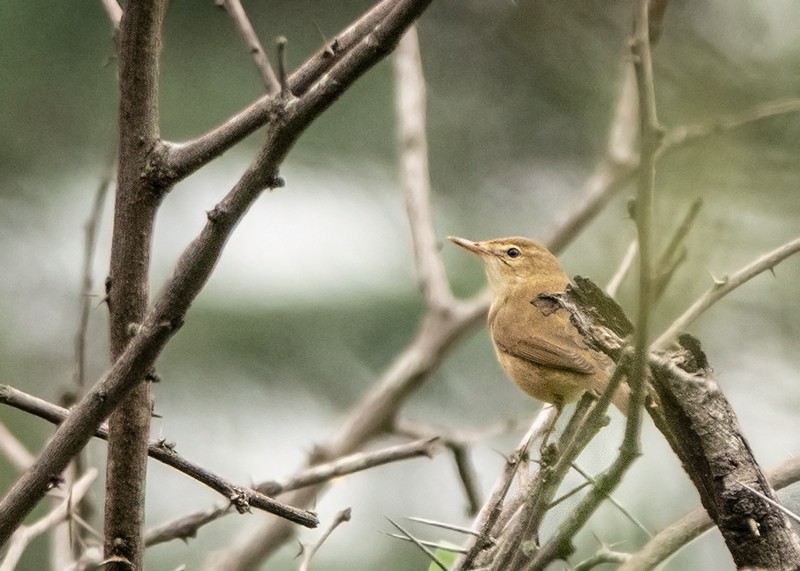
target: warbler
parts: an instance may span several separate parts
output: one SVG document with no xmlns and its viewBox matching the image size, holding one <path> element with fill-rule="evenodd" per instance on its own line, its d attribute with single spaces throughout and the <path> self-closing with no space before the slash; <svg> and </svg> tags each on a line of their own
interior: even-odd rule
<svg viewBox="0 0 800 571">
<path fill-rule="evenodd" d="M 569 312 L 563 308 L 554 309 L 538 302 L 540 294 L 551 294 L 563 292 L 570 281 L 556 257 L 541 244 L 523 237 L 508 237 L 476 242 L 450 235 L 450 241 L 479 256 L 483 261 L 491 292 L 491 304 L 488 316 L 488 327 L 498 360 L 503 370 L 520 389 L 535 399 L 555 405 L 560 411 L 567 404 L 576 400 L 587 390 L 600 395 L 607 387 L 613 368 L 613 362 L 605 355 L 589 348 L 581 334 L 571 322 Z M 612 403 L 627 416 L 630 389 L 623 382 L 612 397 Z"/>
</svg>

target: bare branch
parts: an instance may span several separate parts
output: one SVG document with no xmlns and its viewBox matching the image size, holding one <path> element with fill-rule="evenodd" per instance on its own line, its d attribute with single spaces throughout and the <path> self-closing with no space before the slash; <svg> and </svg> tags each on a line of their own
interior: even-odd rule
<svg viewBox="0 0 800 571">
<path fill-rule="evenodd" d="M 167 155 L 164 160 L 164 171 L 174 183 L 188 176 L 266 124 L 275 109 L 275 102 L 273 96 L 265 95 L 208 132 L 188 142 L 167 144 Z M 288 78 L 288 88 L 295 96 L 300 97 L 320 78 L 337 64 L 357 45 L 383 21 L 396 4 L 396 0 L 382 0 L 340 33 L 307 61 Z"/>
<path fill-rule="evenodd" d="M 425 543 L 415 537 L 402 527 L 391 519 L 387 518 L 388 521 L 410 541 L 416 545 L 419 549 L 425 553 L 432 562 L 443 571 L 448 571 L 447 567 Z"/>
<path fill-rule="evenodd" d="M 653 342 L 651 349 L 663 349 L 670 343 L 705 311 L 724 296 L 766 270 L 770 270 L 786 258 L 800 251 L 800 236 L 791 241 L 761 256 L 732 275 L 717 282 L 699 298 Z"/>
<path fill-rule="evenodd" d="M 760 120 L 800 111 L 800 99 L 796 98 L 781 99 L 760 104 L 741 112 L 727 115 L 697 124 L 679 126 L 668 130 L 664 137 L 661 153 L 669 152 L 674 148 L 687 146 L 701 139 L 752 123 Z"/>
<path fill-rule="evenodd" d="M 311 466 L 293 476 L 285 482 L 264 482 L 255 487 L 263 493 L 273 496 L 293 490 L 326 482 L 340 476 L 354 473 L 390 463 L 420 456 L 432 457 L 435 453 L 439 443 L 439 437 L 433 437 L 377 450 L 360 452 L 325 463 Z"/>
<path fill-rule="evenodd" d="M 186 249 L 178 261 L 175 272 L 147 315 L 135 331 L 126 348 L 103 379 L 73 408 L 31 470 L 20 478 L 0 503 L 0 509 L 8 516 L 0 520 L 0 544 L 5 542 L 13 530 L 46 492 L 53 474 L 59 474 L 74 455 L 82 449 L 107 415 L 138 383 L 182 323 L 186 312 L 210 276 L 232 231 L 265 187 L 277 184 L 279 166 L 303 131 L 364 73 L 393 49 L 402 34 L 429 4 L 431 0 L 400 0 L 381 24 L 374 29 L 368 39 L 355 46 L 319 81 L 300 98 L 285 102 L 280 125 L 271 131 L 263 149 L 252 165 L 223 200 L 208 215 L 208 222 L 200 234 Z M 447 316 L 450 321 L 464 320 L 465 312 L 457 316 Z M 449 336 L 443 336 L 448 343 L 454 339 Z"/>
<path fill-rule="evenodd" d="M 622 283 L 629 273 L 632 267 L 638 252 L 638 241 L 632 241 L 629 246 L 618 268 L 605 288 L 609 297 L 615 298 Z"/>
<path fill-rule="evenodd" d="M 35 458 L 27 449 L 7 428 L 4 424 L 0 422 L 0 451 L 18 472 L 23 472 L 29 468 L 33 463 Z M 0 388 L 1 393 L 3 388 Z"/>
<path fill-rule="evenodd" d="M 159 64 L 166 0 L 144 0 L 126 3 L 120 24 L 118 59 L 119 64 L 118 161 L 109 278 L 110 289 L 108 294 L 110 355 L 112 363 L 123 354 L 131 338 L 131 326 L 142 322 L 149 305 L 150 257 L 156 212 L 166 188 L 155 185 L 149 175 L 152 155 L 159 143 Z M 111 561 L 107 566 L 108 571 L 125 571 L 142 566 L 144 546 L 141 538 L 144 521 L 146 468 L 151 415 L 150 383 L 144 382 L 147 368 L 133 372 L 130 390 L 110 409 L 108 455 L 106 465 L 104 527 L 104 557 Z M 61 472 L 64 468 L 38 476 L 40 481 Z M 38 461 L 30 471 L 39 469 Z"/>
<path fill-rule="evenodd" d="M 535 419 L 515 450 L 507 460 L 502 473 L 494 485 L 489 498 L 476 517 L 473 528 L 477 534 L 476 538 L 465 545 L 467 552 L 463 559 L 456 562 L 455 569 L 470 569 L 477 557 L 481 552 L 494 544 L 491 534 L 502 511 L 502 505 L 520 465 L 528 460 L 528 451 L 533 442 L 544 435 L 554 423 L 557 416 L 557 408 L 551 405 L 545 405 Z"/>
<path fill-rule="evenodd" d="M 683 547 L 713 527 L 713 523 L 704 508 L 698 508 L 659 532 L 640 550 L 632 555 L 631 559 L 627 563 L 620 567 L 619 571 L 648 571 L 653 569 Z M 768 480 L 773 489 L 780 490 L 800 481 L 800 457 L 793 457 L 771 470 L 767 474 Z"/>
<path fill-rule="evenodd" d="M 345 508 L 337 513 L 329 526 L 314 545 L 309 548 L 304 546 L 303 555 L 303 559 L 299 568 L 299 571 L 308 571 L 311 560 L 325 541 L 340 524 L 350 521 L 351 517 L 351 508 Z"/>
<path fill-rule="evenodd" d="M 405 197 L 416 266 L 422 292 L 429 308 L 442 310 L 452 303 L 452 296 L 444 267 L 441 260 L 432 217 L 430 199 L 430 183 L 426 129 L 426 89 L 416 29 L 411 27 L 398 45 L 394 58 L 395 94 L 396 119 L 398 127 L 400 174 Z"/>
<path fill-rule="evenodd" d="M 280 84 L 257 35 L 248 17 L 239 0 L 215 0 L 215 4 L 224 8 L 231 18 L 248 49 L 260 74 L 267 94 L 274 94 L 280 92 Z"/>
<path fill-rule="evenodd" d="M 201 511 L 193 512 L 150 529 L 145 532 L 145 546 L 150 547 L 177 539 L 186 540 L 195 537 L 200 528 L 232 512 L 232 503 L 226 502 Z"/>
<path fill-rule="evenodd" d="M 648 0 L 637 0 L 634 9 L 634 30 L 631 44 L 639 103 L 640 145 L 640 158 L 638 186 L 635 207 L 635 218 L 639 248 L 639 292 L 634 342 L 634 355 L 628 382 L 631 387 L 631 398 L 624 442 L 632 448 L 630 462 L 638 453 L 642 411 L 646 392 L 645 388 L 650 330 L 650 311 L 653 300 L 654 277 L 653 272 L 653 231 L 656 154 L 662 132 L 657 120 L 649 24 Z M 622 448 L 619 460 L 623 463 Z"/>
<path fill-rule="evenodd" d="M 249 506 L 289 518 L 304 525 L 312 525 L 315 521 L 313 514 L 304 510 L 299 510 L 272 498 L 259 491 L 235 485 L 175 452 L 173 445 L 162 439 L 148 444 L 148 455 L 153 458 L 191 477 L 221 494 L 242 513 L 249 511 Z M 35 415 L 56 424 L 60 424 L 69 416 L 69 411 L 7 385 L 0 385 L 0 402 Z M 93 435 L 104 440 L 108 440 L 108 427 L 102 424 Z"/>
<path fill-rule="evenodd" d="M 10 540 L 8 549 L 0 565 L 0 571 L 13 571 L 25 550 L 32 540 L 44 533 L 69 517 L 71 506 L 81 500 L 98 475 L 97 469 L 91 468 L 76 482 L 69 489 L 65 498 L 45 516 L 29 526 L 21 526 L 15 531 Z"/>
<path fill-rule="evenodd" d="M 84 226 L 84 243 L 82 277 L 81 282 L 79 326 L 75 338 L 75 355 L 76 367 L 74 375 L 75 386 L 80 390 L 86 385 L 86 338 L 90 314 L 92 306 L 92 291 L 93 287 L 92 266 L 96 250 L 98 229 L 106 197 L 112 184 L 115 167 L 116 152 L 108 162 L 96 191 L 90 213 Z"/>
</svg>

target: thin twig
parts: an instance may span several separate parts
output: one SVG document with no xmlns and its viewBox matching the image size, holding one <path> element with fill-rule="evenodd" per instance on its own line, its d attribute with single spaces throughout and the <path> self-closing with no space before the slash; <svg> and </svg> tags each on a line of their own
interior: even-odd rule
<svg viewBox="0 0 800 571">
<path fill-rule="evenodd" d="M 573 571 L 588 571 L 600 565 L 608 563 L 624 563 L 630 559 L 630 555 L 626 553 L 612 551 L 605 547 L 602 547 L 600 551 L 587 559 L 579 563 L 574 567 Z"/>
<path fill-rule="evenodd" d="M 166 144 L 167 154 L 165 159 L 164 172 L 172 182 L 176 182 L 188 176 L 247 137 L 260 128 L 266 125 L 275 109 L 274 96 L 264 95 L 220 124 L 204 134 L 187 142 Z M 297 97 L 304 95 L 310 87 L 346 57 L 350 50 L 359 45 L 386 17 L 396 6 L 398 0 L 382 0 L 342 31 L 330 42 L 309 59 L 288 78 L 288 89 Z"/>
<path fill-rule="evenodd" d="M 23 472 L 29 468 L 35 460 L 35 456 L 29 452 L 25 446 L 14 436 L 2 422 L 0 422 L 0 452 L 12 465 L 16 471 Z"/>
<path fill-rule="evenodd" d="M 309 548 L 304 547 L 302 561 L 299 567 L 299 571 L 308 571 L 311 560 L 326 540 L 337 527 L 342 523 L 350 521 L 352 510 L 348 507 L 338 512 L 329 526 L 314 545 Z"/>
<path fill-rule="evenodd" d="M 645 381 L 649 340 L 650 310 L 653 299 L 653 245 L 654 241 L 653 232 L 656 155 L 662 132 L 657 120 L 649 23 L 648 0 L 637 0 L 634 10 L 634 29 L 631 47 L 634 63 L 639 104 L 640 142 L 640 165 L 635 207 L 635 218 L 639 248 L 639 294 L 634 343 L 634 356 L 629 381 L 632 390 L 631 403 L 626 430 L 626 441 L 634 442 L 628 433 L 639 432 L 641 426 L 642 406 L 645 394 Z"/>
<path fill-rule="evenodd" d="M 71 506 L 82 499 L 97 476 L 98 472 L 97 468 L 90 468 L 82 477 L 71 486 L 67 492 L 67 496 L 54 508 L 49 513 L 30 525 L 21 526 L 15 531 L 10 540 L 8 549 L 0 565 L 0 571 L 12 571 L 27 547 L 33 539 L 37 537 L 69 517 Z"/>
<path fill-rule="evenodd" d="M 459 546 L 433 541 L 425 540 L 417 538 L 417 541 L 421 544 L 430 548 L 454 553 L 463 554 L 467 551 Z M 413 542 L 408 536 L 395 533 L 380 532 L 387 536 L 409 542 Z"/>
<path fill-rule="evenodd" d="M 607 499 L 627 518 L 645 534 L 648 538 L 652 538 L 654 536 L 641 521 L 610 494 L 608 494 Z M 597 482 L 595 478 L 581 468 L 575 463 L 571 466 L 593 486 L 597 487 Z"/>
<path fill-rule="evenodd" d="M 765 119 L 800 111 L 800 98 L 790 98 L 766 102 L 740 112 L 726 115 L 701 123 L 679 126 L 668 130 L 664 137 L 661 153 L 669 152 L 676 147 L 682 147 L 713 135 Z"/>
<path fill-rule="evenodd" d="M 552 425 L 557 415 L 557 408 L 551 405 L 546 405 L 536 417 L 516 449 L 507 460 L 503 471 L 496 482 L 489 497 L 475 519 L 473 528 L 477 534 L 475 539 L 468 542 L 465 546 L 467 553 L 464 558 L 456 562 L 455 569 L 470 569 L 481 552 L 494 544 L 494 540 L 491 536 L 491 532 L 502 512 L 502 505 L 519 467 L 523 463 L 527 461 L 529 448 L 536 439 L 542 437 Z"/>
<path fill-rule="evenodd" d="M 145 533 L 145 545 L 149 547 L 178 539 L 185 540 L 195 537 L 200 528 L 232 512 L 232 504 L 228 501 L 201 511 L 197 511 L 149 529 Z"/>
<path fill-rule="evenodd" d="M 788 257 L 800 251 L 800 236 L 791 241 L 784 244 L 773 250 L 764 254 L 730 276 L 717 281 L 680 316 L 652 343 L 651 350 L 663 349 L 670 343 L 705 311 L 726 295 L 759 274 L 774 267 Z"/>
<path fill-rule="evenodd" d="M 293 476 L 284 482 L 271 481 L 258 484 L 255 488 L 263 493 L 273 496 L 293 490 L 326 482 L 338 477 L 362 471 L 385 464 L 421 456 L 432 457 L 435 453 L 440 441 L 438 437 L 430 437 L 411 442 L 377 450 L 360 452 L 328 462 L 309 467 Z"/>
<path fill-rule="evenodd" d="M 116 154 L 116 150 L 110 158 L 102 175 L 94 197 L 90 213 L 84 225 L 84 241 L 83 262 L 80 297 L 80 312 L 79 323 L 75 338 L 75 358 L 76 368 L 74 374 L 74 382 L 80 393 L 86 384 L 86 341 L 88 326 L 92 305 L 92 292 L 93 288 L 92 269 L 97 243 L 98 230 L 106 197 L 114 181 L 114 177 Z"/>
<path fill-rule="evenodd" d="M 386 519 L 410 541 L 413 543 L 428 556 L 431 561 L 435 564 L 443 571 L 448 571 L 447 567 L 438 557 L 425 543 L 412 535 L 396 522 L 389 518 Z"/>
<path fill-rule="evenodd" d="M 413 517 L 410 516 L 406 519 L 416 522 L 457 532 L 475 536 L 480 534 L 469 528 L 445 522 L 441 522 L 425 518 Z"/>
<path fill-rule="evenodd" d="M 260 74 L 267 94 L 274 94 L 280 91 L 281 86 L 256 33 L 248 17 L 239 0 L 214 0 L 217 5 L 223 7 L 232 19 L 237 29 L 248 49 Z"/>
<path fill-rule="evenodd" d="M 430 199 L 431 190 L 428 163 L 428 151 L 426 131 L 426 86 L 423 74 L 418 38 L 415 27 L 411 27 L 402 38 L 394 55 L 395 104 L 399 146 L 399 158 L 401 182 L 404 192 L 415 260 L 420 286 L 429 308 L 441 309 L 451 305 L 452 295 L 441 258 L 433 224 Z"/>
<path fill-rule="evenodd" d="M 605 290 L 609 297 L 615 298 L 621 285 L 633 266 L 638 250 L 638 243 L 634 240 L 630 244 L 618 268 L 606 286 Z"/>
<path fill-rule="evenodd" d="M 295 490 L 319 485 L 341 476 L 358 472 L 389 463 L 421 456 L 431 457 L 435 453 L 438 446 L 437 438 L 427 438 L 413 442 L 371 451 L 359 452 L 324 463 L 311 466 L 297 473 L 284 482 L 270 481 L 257 484 L 252 488 L 268 496 L 275 496 Z M 230 513 L 229 503 L 190 513 L 163 524 L 147 532 L 146 537 L 147 545 L 194 536 L 199 528 L 217 519 Z"/>
<path fill-rule="evenodd" d="M 631 558 L 627 563 L 620 567 L 619 571 L 649 571 L 654 569 L 674 554 L 713 527 L 713 523 L 706 510 L 700 507 L 660 531 L 637 552 L 633 554 Z M 773 489 L 777 491 L 783 489 L 800 481 L 800 456 L 789 459 L 767 472 L 767 478 Z"/>
<path fill-rule="evenodd" d="M 223 495 L 242 513 L 252 507 L 280 515 L 307 526 L 311 526 L 316 520 L 310 512 L 298 509 L 271 498 L 258 491 L 236 485 L 213 473 L 198 464 L 183 457 L 176 452 L 173 445 L 162 439 L 148 444 L 148 455 L 174 468 Z M 56 424 L 62 423 L 69 416 L 69 411 L 7 385 L 0 385 L 0 402 L 35 415 Z M 108 440 L 108 427 L 102 424 L 93 435 L 104 440 Z"/>
</svg>

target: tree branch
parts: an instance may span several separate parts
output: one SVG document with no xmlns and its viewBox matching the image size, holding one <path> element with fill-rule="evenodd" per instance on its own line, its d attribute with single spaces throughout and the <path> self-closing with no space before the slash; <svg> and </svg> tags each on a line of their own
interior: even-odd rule
<svg viewBox="0 0 800 571">
<path fill-rule="evenodd" d="M 265 95 L 218 126 L 193 140 L 182 143 L 166 143 L 167 151 L 163 164 L 163 175 L 173 183 L 185 178 L 269 122 L 276 105 L 274 97 L 270 95 Z M 327 73 L 349 53 L 352 48 L 362 42 L 385 19 L 387 15 L 397 4 L 397 0 L 382 0 L 339 34 L 329 43 L 308 60 L 288 78 L 289 90 L 297 97 L 304 95 L 309 88 Z"/>
<path fill-rule="evenodd" d="M 704 508 L 698 508 L 665 528 L 657 534 L 641 549 L 632 555 L 628 562 L 619 568 L 619 571 L 648 571 L 654 569 L 661 563 L 692 541 L 714 526 L 713 522 Z M 800 481 L 800 457 L 793 457 L 766 473 L 769 483 L 774 490 L 781 490 Z"/>
<path fill-rule="evenodd" d="M 280 91 L 280 84 L 257 35 L 250 21 L 239 0 L 215 0 L 216 5 L 224 8 L 232 19 L 239 33 L 247 46 L 262 79 L 267 95 L 274 95 Z"/>
<path fill-rule="evenodd" d="M 156 187 L 149 176 L 150 158 L 159 141 L 158 83 L 160 50 L 165 0 L 145 0 L 126 4 L 121 21 L 118 59 L 120 88 L 118 178 L 114 215 L 108 299 L 111 362 L 117 361 L 131 338 L 131 327 L 142 322 L 149 302 L 149 269 L 155 215 L 165 189 Z M 146 370 L 140 370 L 127 395 L 109 419 L 109 436 L 104 523 L 105 546 L 104 553 L 110 571 L 127 571 L 141 568 L 144 548 L 142 537 L 143 527 L 147 453 L 151 413 L 150 383 L 144 382 Z"/>
<path fill-rule="evenodd" d="M 426 133 L 426 89 L 416 29 L 411 27 L 400 42 L 394 58 L 396 120 L 398 128 L 400 175 L 405 196 L 415 260 L 421 288 L 428 307 L 442 309 L 452 304 L 452 295 L 440 254 L 431 212 L 427 138 Z"/>
<path fill-rule="evenodd" d="M 189 476 L 221 494 L 235 506 L 240 513 L 247 512 L 250 506 L 284 517 L 306 526 L 312 526 L 315 520 L 313 514 L 304 510 L 299 510 L 266 496 L 276 494 L 238 486 L 211 472 L 200 465 L 183 457 L 176 452 L 173 445 L 163 440 L 149 442 L 147 450 L 149 456 Z M 0 402 L 42 418 L 56 425 L 61 424 L 69 414 L 68 410 L 18 390 L 7 385 L 0 385 Z M 94 434 L 97 438 L 108 440 L 108 427 L 102 424 Z"/>
<path fill-rule="evenodd" d="M 653 375 L 653 385 L 659 397 L 667 430 L 662 431 L 669 444 L 678 456 L 699 493 L 703 505 L 721 532 L 737 568 L 793 569 L 800 558 L 800 540 L 793 531 L 785 513 L 754 496 L 742 483 L 755 489 L 774 502 L 775 496 L 740 429 L 734 412 L 718 387 L 697 341 L 687 337 L 682 339 L 682 349 L 669 357 L 651 354 L 649 358 Z"/>
<path fill-rule="evenodd" d="M 71 507 L 82 499 L 97 476 L 98 472 L 96 468 L 91 468 L 77 481 L 70 487 L 65 498 L 45 516 L 29 526 L 22 526 L 14 532 L 7 551 L 0 565 L 0 571 L 13 571 L 27 546 L 34 539 L 60 523 L 69 517 Z"/>
<path fill-rule="evenodd" d="M 671 342 L 703 313 L 715 303 L 732 291 L 766 270 L 772 270 L 775 266 L 788 257 L 800 251 L 800 236 L 761 256 L 730 276 L 717 281 L 660 335 L 653 343 L 651 349 L 655 350 L 665 348 Z"/>
<path fill-rule="evenodd" d="M 390 52 L 402 33 L 432 0 L 404 0 L 395 4 L 390 14 L 367 38 L 354 48 L 300 99 L 287 101 L 262 151 L 232 190 L 208 215 L 209 221 L 198 237 L 188 246 L 180 258 L 173 276 L 141 324 L 130 329 L 134 334 L 125 350 L 102 380 L 76 405 L 32 468 L 17 481 L 0 504 L 0 509 L 6 516 L 0 522 L 0 544 L 4 543 L 37 501 L 46 493 L 54 474 L 59 474 L 74 455 L 82 449 L 103 420 L 138 383 L 182 323 L 185 313 L 210 276 L 233 229 L 265 187 L 276 184 L 278 167 L 304 129 L 326 109 L 368 69 Z"/>
<path fill-rule="evenodd" d="M 7 459 L 14 469 L 19 472 L 23 472 L 29 468 L 33 463 L 35 458 L 27 449 L 8 429 L 3 423 L 0 423 L 0 451 Z M 0 397 L 4 388 L 0 385 Z"/>
</svg>

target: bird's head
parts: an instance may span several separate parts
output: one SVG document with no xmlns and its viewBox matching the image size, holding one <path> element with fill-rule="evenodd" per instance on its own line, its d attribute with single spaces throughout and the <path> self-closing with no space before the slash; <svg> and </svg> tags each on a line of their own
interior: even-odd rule
<svg viewBox="0 0 800 571">
<path fill-rule="evenodd" d="M 479 256 L 483 261 L 491 290 L 494 295 L 523 286 L 537 288 L 541 292 L 549 292 L 562 291 L 570 281 L 555 256 L 541 244 L 523 237 L 506 237 L 476 242 L 450 235 L 450 240 L 457 245 Z"/>
</svg>

